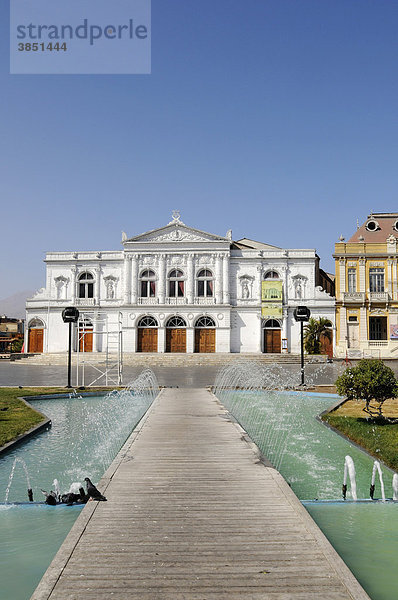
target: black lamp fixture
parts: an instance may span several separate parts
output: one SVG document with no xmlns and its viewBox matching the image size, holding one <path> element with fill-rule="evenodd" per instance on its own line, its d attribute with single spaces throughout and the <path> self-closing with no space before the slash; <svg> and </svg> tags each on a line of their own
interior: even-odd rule
<svg viewBox="0 0 398 600">
<path fill-rule="evenodd" d="M 77 322 L 79 317 L 79 312 L 77 308 L 73 307 L 66 307 L 62 312 L 62 318 L 64 322 L 69 324 L 69 333 L 68 356 L 68 383 L 67 388 L 71 388 L 71 356 L 72 334 L 72 324 Z"/>
<path fill-rule="evenodd" d="M 301 336 L 301 385 L 304 385 L 304 352 L 303 329 L 303 323 L 308 321 L 310 317 L 310 310 L 305 306 L 298 306 L 294 311 L 294 317 L 297 322 L 300 322 Z"/>
</svg>

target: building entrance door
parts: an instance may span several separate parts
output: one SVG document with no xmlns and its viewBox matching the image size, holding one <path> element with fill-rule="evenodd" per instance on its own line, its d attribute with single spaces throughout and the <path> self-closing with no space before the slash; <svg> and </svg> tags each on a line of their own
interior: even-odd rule
<svg viewBox="0 0 398 600">
<path fill-rule="evenodd" d="M 154 328 L 138 328 L 138 343 L 137 352 L 147 352 L 156 353 L 158 350 L 158 330 Z"/>
<path fill-rule="evenodd" d="M 175 353 L 186 353 L 186 329 L 180 329 L 168 328 L 166 331 L 166 352 Z"/>
<path fill-rule="evenodd" d="M 215 329 L 201 329 L 197 328 L 195 331 L 195 352 L 200 353 L 215 353 Z"/>
<path fill-rule="evenodd" d="M 270 329 L 264 328 L 264 353 L 281 353 L 281 329 Z"/>
<path fill-rule="evenodd" d="M 28 353 L 43 353 L 43 345 L 44 329 L 40 328 L 35 328 L 33 329 L 29 329 L 28 340 Z"/>
<path fill-rule="evenodd" d="M 356 322 L 349 322 L 347 323 L 348 329 L 348 348 L 359 348 L 359 324 Z"/>
<path fill-rule="evenodd" d="M 93 352 L 93 332 L 92 328 L 83 328 L 79 327 L 79 352 Z"/>
</svg>

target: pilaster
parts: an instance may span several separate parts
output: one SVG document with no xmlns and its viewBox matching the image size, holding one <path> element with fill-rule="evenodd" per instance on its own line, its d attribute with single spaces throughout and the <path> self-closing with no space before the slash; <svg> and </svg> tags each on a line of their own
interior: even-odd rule
<svg viewBox="0 0 398 600">
<path fill-rule="evenodd" d="M 216 258 L 216 272 L 215 291 L 215 295 L 217 305 L 222 303 L 222 255 L 217 253 Z"/>
<path fill-rule="evenodd" d="M 366 292 L 366 259 L 364 258 L 360 258 L 359 261 L 359 292 Z"/>
<path fill-rule="evenodd" d="M 193 304 L 194 300 L 194 263 L 194 254 L 188 254 L 187 259 L 187 298 L 188 304 Z"/>
<path fill-rule="evenodd" d="M 166 275 L 165 271 L 166 265 L 166 254 L 160 254 L 159 259 L 159 266 L 158 289 L 158 296 L 160 305 L 165 303 L 166 287 Z"/>
<path fill-rule="evenodd" d="M 194 351 L 194 328 L 192 327 L 187 327 L 186 332 L 186 352 L 189 353 L 193 353 Z"/>
<path fill-rule="evenodd" d="M 130 304 L 131 300 L 131 256 L 125 254 L 124 261 L 124 297 L 123 295 L 124 300 L 124 304 Z"/>
<path fill-rule="evenodd" d="M 131 299 L 131 303 L 133 304 L 137 304 L 138 296 L 138 255 L 133 254 L 132 259 L 132 263 L 131 268 L 132 266 L 131 280 L 132 290 Z"/>
<path fill-rule="evenodd" d="M 225 304 L 229 304 L 229 257 L 227 254 L 223 255 L 223 303 Z"/>
<path fill-rule="evenodd" d="M 359 334 L 360 342 L 367 342 L 368 338 L 367 316 L 367 311 L 366 307 L 361 307 L 360 310 L 360 327 Z"/>
<path fill-rule="evenodd" d="M 95 286 L 95 305 L 99 307 L 100 301 L 100 293 L 101 277 L 101 273 L 102 271 L 101 266 L 97 266 L 95 270 L 96 275 Z"/>
</svg>

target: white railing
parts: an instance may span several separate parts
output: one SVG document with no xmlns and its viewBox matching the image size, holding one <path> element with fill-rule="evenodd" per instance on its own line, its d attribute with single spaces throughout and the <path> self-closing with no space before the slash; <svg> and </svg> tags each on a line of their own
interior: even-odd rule
<svg viewBox="0 0 398 600">
<path fill-rule="evenodd" d="M 94 306 L 96 305 L 96 301 L 95 298 L 76 298 L 75 300 L 75 304 L 78 306 Z"/>
<path fill-rule="evenodd" d="M 198 298 L 194 298 L 194 304 L 201 305 L 213 305 L 217 302 L 216 301 L 214 297 L 196 297 Z"/>
<path fill-rule="evenodd" d="M 389 295 L 388 292 L 370 292 L 369 295 L 369 300 L 372 302 L 385 302 L 387 303 L 389 299 Z"/>
<path fill-rule="evenodd" d="M 142 305 L 155 305 L 159 303 L 159 299 L 154 297 L 150 297 L 148 298 L 138 298 L 137 300 L 137 304 Z"/>
<path fill-rule="evenodd" d="M 187 304 L 187 298 L 183 297 L 170 297 L 165 299 L 165 304 L 172 305 L 183 305 Z"/>
<path fill-rule="evenodd" d="M 375 347 L 384 347 L 388 346 L 388 340 L 379 340 L 375 341 L 369 341 L 368 343 L 370 348 Z"/>
<path fill-rule="evenodd" d="M 344 292 L 343 294 L 343 298 L 344 302 L 363 303 L 364 303 L 365 299 L 365 293 L 363 292 Z"/>
</svg>

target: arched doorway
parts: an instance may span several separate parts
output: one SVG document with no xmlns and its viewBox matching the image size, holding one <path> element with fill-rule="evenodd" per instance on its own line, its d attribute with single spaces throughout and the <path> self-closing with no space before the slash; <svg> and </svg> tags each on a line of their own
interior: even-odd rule
<svg viewBox="0 0 398 600">
<path fill-rule="evenodd" d="M 152 352 L 154 353 L 158 351 L 158 324 L 155 318 L 151 316 L 143 316 L 139 321 L 137 327 L 138 327 L 137 352 Z"/>
<path fill-rule="evenodd" d="M 79 352 L 93 352 L 93 327 L 92 323 L 89 319 L 79 320 L 78 327 L 78 336 Z"/>
<path fill-rule="evenodd" d="M 44 324 L 42 320 L 38 318 L 34 318 L 29 322 L 28 333 L 28 353 L 43 353 L 44 328 Z"/>
<path fill-rule="evenodd" d="M 210 317 L 206 316 L 202 316 L 196 321 L 195 328 L 195 353 L 215 353 L 215 339 L 216 325 L 214 320 Z"/>
<path fill-rule="evenodd" d="M 263 330 L 263 353 L 281 353 L 281 325 L 279 321 L 275 319 L 269 319 L 266 321 L 264 321 L 262 326 Z"/>
<path fill-rule="evenodd" d="M 182 317 L 178 316 L 172 316 L 168 321 L 166 325 L 166 352 L 175 353 L 186 353 L 186 322 Z"/>
</svg>

